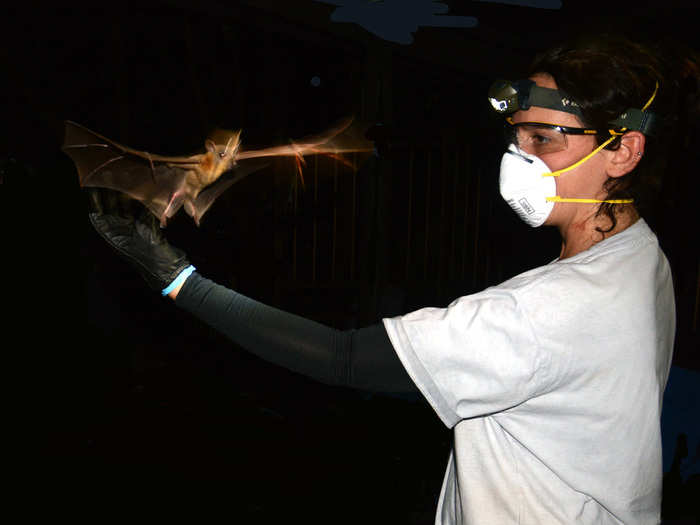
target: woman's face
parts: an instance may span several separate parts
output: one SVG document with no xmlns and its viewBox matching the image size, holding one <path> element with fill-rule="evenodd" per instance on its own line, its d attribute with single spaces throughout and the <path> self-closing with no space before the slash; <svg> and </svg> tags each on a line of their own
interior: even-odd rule
<svg viewBox="0 0 700 525">
<path fill-rule="evenodd" d="M 607 180 L 606 165 L 608 159 L 607 150 L 602 150 L 579 166 L 555 178 L 558 196 L 566 198 L 580 198 L 603 199 L 607 193 L 603 190 L 603 184 Z M 571 166 L 593 151 L 598 146 L 594 136 L 576 135 L 566 135 L 566 149 L 551 153 L 543 153 L 538 155 L 553 172 Z M 582 122 L 575 115 L 565 112 L 539 107 L 532 106 L 529 110 L 514 112 L 513 123 L 528 122 L 539 122 L 574 127 L 584 127 Z M 567 203 L 557 202 L 545 224 L 555 225 L 567 220 L 574 219 L 579 215 L 589 216 L 591 209 L 598 205 L 584 205 L 577 203 Z M 557 89 L 557 85 L 550 75 L 539 74 L 530 77 L 538 86 Z"/>
</svg>

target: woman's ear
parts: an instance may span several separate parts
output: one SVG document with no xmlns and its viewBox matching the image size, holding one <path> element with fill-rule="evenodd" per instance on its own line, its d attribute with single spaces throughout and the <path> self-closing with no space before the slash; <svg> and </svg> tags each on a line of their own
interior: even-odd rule
<svg viewBox="0 0 700 525">
<path fill-rule="evenodd" d="M 644 154 L 645 141 L 645 137 L 640 131 L 628 131 L 621 138 L 620 147 L 614 151 L 610 151 L 611 154 L 607 168 L 607 175 L 614 178 L 623 176 L 634 170 Z"/>
</svg>

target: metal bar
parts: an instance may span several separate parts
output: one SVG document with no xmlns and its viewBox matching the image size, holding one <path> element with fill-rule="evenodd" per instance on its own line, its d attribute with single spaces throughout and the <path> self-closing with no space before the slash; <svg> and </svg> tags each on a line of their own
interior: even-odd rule
<svg viewBox="0 0 700 525">
<path fill-rule="evenodd" d="M 479 228 L 480 198 L 480 189 L 481 171 L 479 168 L 476 172 L 475 210 L 474 230 L 473 249 L 473 261 L 472 284 L 474 287 L 476 284 L 478 261 Z"/>
<path fill-rule="evenodd" d="M 430 200 L 431 178 L 431 151 L 427 150 L 426 171 L 426 180 L 425 203 L 425 227 L 424 250 L 424 278 L 427 279 L 428 271 L 428 254 L 430 218 Z"/>
<path fill-rule="evenodd" d="M 194 100 L 198 106 L 202 129 L 207 129 L 209 121 L 209 109 L 203 95 L 196 68 L 196 61 L 197 54 L 194 49 L 192 32 L 190 21 L 186 17 L 184 20 L 184 30 L 183 32 L 187 56 L 186 60 L 188 68 L 190 82 Z"/>
<path fill-rule="evenodd" d="M 484 286 L 488 283 L 491 275 L 491 266 L 490 262 L 491 252 L 490 247 L 488 241 L 485 246 L 484 261 L 484 269 L 483 282 Z M 487 221 L 492 217 L 493 207 L 493 199 L 489 198 L 488 202 L 488 206 Z"/>
<path fill-rule="evenodd" d="M 361 87 L 360 92 L 360 108 L 359 115 L 360 113 L 360 118 L 365 119 L 367 118 L 365 105 L 366 89 L 364 83 Z"/>
<path fill-rule="evenodd" d="M 351 248 L 350 263 L 349 278 L 352 280 L 355 276 L 355 261 L 356 239 L 356 165 L 357 161 L 356 154 L 353 153 L 351 157 L 352 178 L 351 223 Z"/>
<path fill-rule="evenodd" d="M 331 281 L 335 280 L 336 254 L 337 232 L 337 225 L 338 179 L 338 162 L 333 162 L 333 182 L 334 186 L 333 199 L 333 211 L 332 234 L 331 261 Z"/>
<path fill-rule="evenodd" d="M 468 154 L 465 154 L 465 201 L 464 208 L 463 229 L 462 252 L 461 278 L 465 280 L 466 272 L 467 245 L 468 241 L 468 225 L 469 203 L 469 176 L 471 173 L 467 168 L 467 164 Z"/>
<path fill-rule="evenodd" d="M 292 279 L 296 281 L 297 275 L 297 251 L 298 207 L 298 177 L 294 176 L 293 197 L 293 224 L 292 247 Z"/>
<path fill-rule="evenodd" d="M 120 134 L 119 139 L 125 143 L 129 143 L 129 118 L 130 114 L 129 109 L 129 69 L 125 54 L 125 45 L 122 24 L 117 23 L 115 18 L 113 25 L 112 37 L 113 55 L 116 68 L 115 83 L 117 87 L 116 92 L 117 101 L 115 107 L 119 108 L 119 128 Z"/>
<path fill-rule="evenodd" d="M 440 178 L 441 187 L 440 204 L 440 209 L 439 238 L 438 255 L 436 263 L 437 267 L 437 292 L 440 297 L 442 294 L 442 278 L 444 261 L 445 243 L 444 231 L 446 227 L 446 223 L 445 219 L 446 213 L 445 211 L 447 167 L 447 150 L 444 135 L 441 142 L 441 152 L 442 160 L 440 170 L 441 177 Z"/>
<path fill-rule="evenodd" d="M 407 228 L 405 272 L 406 281 L 410 278 L 411 243 L 412 231 L 412 206 L 413 174 L 415 155 L 415 150 L 411 149 L 409 153 L 408 176 L 408 185 Z"/>
<path fill-rule="evenodd" d="M 317 222 L 318 220 L 317 215 L 318 193 L 318 166 L 317 157 L 314 155 L 314 208 L 313 219 L 312 242 L 312 282 L 316 280 L 316 263 L 317 241 Z"/>
<path fill-rule="evenodd" d="M 692 327 L 693 332 L 697 332 L 698 326 L 698 319 L 700 311 L 700 262 L 698 265 L 698 271 L 696 291 L 695 305 L 694 309 L 693 320 L 693 329 Z"/>
<path fill-rule="evenodd" d="M 459 158 L 459 149 L 455 148 L 455 159 L 453 167 L 453 178 L 452 201 L 451 239 L 450 244 L 450 252 L 451 261 L 456 261 L 456 242 L 457 220 L 457 194 L 458 186 L 459 168 L 458 164 Z M 449 270 L 448 279 L 454 279 L 455 277 L 454 273 L 455 269 L 454 264 L 451 264 Z"/>
</svg>

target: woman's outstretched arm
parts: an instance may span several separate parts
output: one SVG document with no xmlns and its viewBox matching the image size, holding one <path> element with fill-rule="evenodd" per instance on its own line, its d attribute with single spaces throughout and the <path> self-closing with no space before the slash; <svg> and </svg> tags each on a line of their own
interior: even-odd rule
<svg viewBox="0 0 700 525">
<path fill-rule="evenodd" d="M 418 391 L 399 359 L 382 324 L 376 324 L 365 328 L 348 330 L 338 330 L 284 311 L 263 304 L 204 278 L 195 272 L 188 277 L 183 284 L 169 294 L 178 306 L 188 311 L 225 335 L 237 345 L 263 359 L 330 385 L 346 386 L 370 391 L 392 393 Z"/>
</svg>

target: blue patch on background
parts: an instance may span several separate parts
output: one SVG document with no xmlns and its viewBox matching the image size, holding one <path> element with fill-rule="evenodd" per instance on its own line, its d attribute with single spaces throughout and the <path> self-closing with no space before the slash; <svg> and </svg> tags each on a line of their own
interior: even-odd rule
<svg viewBox="0 0 700 525">
<path fill-rule="evenodd" d="M 442 2 L 430 0 L 316 0 L 317 2 L 339 6 L 331 15 L 332 22 L 355 23 L 382 39 L 400 44 L 407 45 L 413 43 L 413 34 L 421 27 L 472 28 L 478 26 L 478 18 L 470 16 L 458 16 L 446 15 L 450 7 Z M 477 0 L 483 2 L 544 9 L 559 9 L 563 6 L 561 0 Z"/>
<path fill-rule="evenodd" d="M 663 444 L 663 467 L 664 473 L 670 469 L 675 451 L 677 438 L 681 433 L 686 434 L 688 441 L 688 456 L 681 462 L 681 474 L 684 480 L 694 473 L 700 473 L 700 462 L 698 456 L 698 447 L 700 443 L 700 415 L 697 410 L 700 405 L 700 372 L 672 366 L 664 396 L 661 425 Z"/>
<path fill-rule="evenodd" d="M 335 22 L 355 23 L 382 39 L 405 45 L 413 43 L 413 35 L 419 27 L 437 27 L 468 28 L 478 26 L 478 21 L 475 17 L 446 15 L 449 9 L 445 3 L 428 0 L 387 0 L 379 1 L 357 0 L 316 0 L 323 3 L 339 6 L 331 15 L 331 20 Z"/>
</svg>

